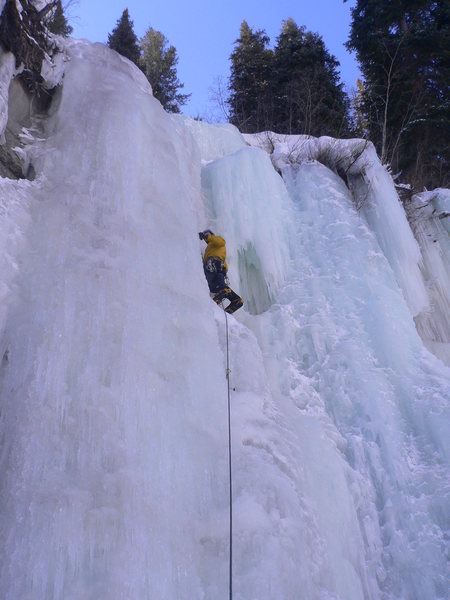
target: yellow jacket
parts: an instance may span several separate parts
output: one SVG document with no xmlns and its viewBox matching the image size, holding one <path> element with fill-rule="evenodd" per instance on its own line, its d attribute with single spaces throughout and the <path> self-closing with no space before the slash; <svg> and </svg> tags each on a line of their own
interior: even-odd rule
<svg viewBox="0 0 450 600">
<path fill-rule="evenodd" d="M 224 239 L 220 236 L 213 235 L 209 235 L 206 249 L 203 257 L 203 261 L 205 264 L 207 260 L 212 257 L 217 257 L 221 259 L 224 264 L 225 270 L 229 270 L 226 261 L 226 243 Z"/>
</svg>

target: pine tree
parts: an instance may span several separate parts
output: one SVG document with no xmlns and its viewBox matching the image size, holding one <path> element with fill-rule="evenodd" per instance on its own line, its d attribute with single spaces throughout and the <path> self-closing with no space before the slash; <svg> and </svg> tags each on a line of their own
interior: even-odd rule
<svg viewBox="0 0 450 600">
<path fill-rule="evenodd" d="M 369 124 L 364 111 L 364 107 L 366 91 L 363 81 L 359 78 L 357 78 L 356 87 L 352 92 L 351 102 L 353 123 L 355 134 L 359 137 L 365 138 L 369 137 Z"/>
<path fill-rule="evenodd" d="M 178 62 L 178 57 L 174 46 L 169 46 L 167 38 L 162 33 L 150 27 L 144 36 L 141 40 L 142 54 L 141 66 L 152 87 L 153 94 L 161 103 L 164 109 L 175 114 L 180 112 L 180 107 L 188 101 L 190 94 L 183 94 L 179 91 L 185 86 L 178 80 L 176 66 Z"/>
<path fill-rule="evenodd" d="M 269 39 L 264 30 L 253 31 L 244 20 L 240 29 L 240 37 L 235 41 L 236 46 L 231 56 L 231 73 L 229 81 L 230 96 L 228 102 L 230 109 L 230 121 L 238 127 L 243 132 L 252 133 L 270 128 L 272 121 L 271 65 L 273 54 L 267 47 L 269 43 Z"/>
<path fill-rule="evenodd" d="M 134 32 L 133 27 L 133 23 L 130 19 L 128 9 L 125 9 L 122 14 L 111 34 L 108 34 L 108 46 L 137 65 L 139 65 L 141 51 L 139 45 L 137 37 Z"/>
<path fill-rule="evenodd" d="M 268 49 L 269 39 L 263 30 L 253 32 L 245 21 L 241 25 L 240 36 L 231 57 L 231 73 L 229 81 L 229 92 L 230 120 L 246 133 L 270 129 L 282 133 L 301 133 L 315 135 L 345 135 L 349 129 L 349 100 L 339 83 L 338 62 L 327 50 L 320 36 L 306 31 L 304 27 L 299 28 L 291 18 L 284 22 L 274 50 Z"/>
<path fill-rule="evenodd" d="M 349 132 L 349 100 L 343 89 L 343 84 L 339 83 L 338 62 L 335 57 L 328 52 L 322 39 L 318 34 L 307 32 L 304 27 L 298 27 L 292 18 L 284 21 L 274 50 L 273 71 L 273 82 L 272 86 L 275 91 L 274 128 L 281 133 L 299 133 L 319 136 L 320 135 L 342 136 Z"/>
<path fill-rule="evenodd" d="M 365 79 L 363 108 L 369 127 L 370 138 L 375 144 L 383 162 L 391 164 L 394 171 L 401 172 L 401 177 L 419 188 L 450 185 L 449 131 L 450 113 L 450 103 L 448 97 L 448 82 L 450 78 L 450 6 L 448 2 L 432 0 L 358 0 L 352 11 L 351 34 L 346 46 L 351 50 L 355 50 Z"/>
<path fill-rule="evenodd" d="M 50 31 L 55 34 L 61 35 L 65 37 L 69 36 L 72 33 L 73 29 L 69 24 L 65 16 L 61 0 L 57 0 L 53 11 L 48 18 L 47 22 L 47 26 Z"/>
</svg>

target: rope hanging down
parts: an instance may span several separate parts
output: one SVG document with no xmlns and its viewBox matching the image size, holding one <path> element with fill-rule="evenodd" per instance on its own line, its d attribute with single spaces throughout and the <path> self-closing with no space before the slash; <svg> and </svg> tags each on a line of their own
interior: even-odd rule
<svg viewBox="0 0 450 600">
<path fill-rule="evenodd" d="M 224 310 L 226 325 L 226 372 L 228 392 L 228 450 L 229 472 L 229 537 L 230 541 L 229 546 L 229 600 L 232 600 L 232 524 L 233 526 L 232 517 L 232 484 L 231 439 L 231 416 L 230 393 L 230 379 L 229 356 L 229 345 L 228 322 L 227 314 L 224 308 Z M 222 301 L 222 309 L 224 307 Z"/>
</svg>

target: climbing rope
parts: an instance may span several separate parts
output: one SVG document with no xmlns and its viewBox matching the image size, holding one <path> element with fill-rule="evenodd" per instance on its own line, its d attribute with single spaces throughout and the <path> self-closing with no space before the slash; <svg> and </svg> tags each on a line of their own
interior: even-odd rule
<svg viewBox="0 0 450 600">
<path fill-rule="evenodd" d="M 229 356 L 229 344 L 228 323 L 227 312 L 226 312 L 222 302 L 222 307 L 224 310 L 226 325 L 226 373 L 228 392 L 228 451 L 229 473 L 229 537 L 230 541 L 229 546 L 229 599 L 232 600 L 232 528 L 233 523 L 232 518 L 232 466 L 231 457 L 232 459 L 231 450 L 231 415 L 230 392 L 230 379 Z"/>
</svg>

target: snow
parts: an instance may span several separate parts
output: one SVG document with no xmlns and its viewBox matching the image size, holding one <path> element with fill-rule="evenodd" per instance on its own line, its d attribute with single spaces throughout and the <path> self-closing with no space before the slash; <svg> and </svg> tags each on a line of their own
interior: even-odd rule
<svg viewBox="0 0 450 600">
<path fill-rule="evenodd" d="M 52 89 L 61 83 L 65 72 L 65 63 L 67 62 L 68 58 L 63 46 L 59 45 L 53 53 L 51 57 L 47 54 L 45 56 L 41 68 L 41 75 L 45 82 L 46 89 Z"/>
<path fill-rule="evenodd" d="M 45 7 L 51 3 L 51 0 L 32 0 L 31 3 L 36 9 L 38 12 L 42 11 Z"/>
<path fill-rule="evenodd" d="M 445 527 L 449 517 L 449 414 L 450 370 L 425 348 L 412 319 L 434 304 L 425 270 L 445 268 L 431 254 L 423 259 L 391 181 L 370 147 L 362 147 L 360 139 L 345 142 L 276 136 L 244 137 L 232 126 L 213 126 L 165 114 L 140 70 L 103 45 L 71 41 L 60 101 L 46 124 L 45 140 L 26 148 L 37 174 L 34 182 L 0 179 L 0 241 L 2 310 L 0 320 L 1 469 L 4 476 L 0 505 L 0 589 L 5 599 L 223 598 L 228 594 L 228 449 L 225 314 L 210 299 L 202 268 L 199 231 L 207 227 L 226 237 L 232 287 L 246 298 L 244 308 L 228 319 L 231 393 L 233 493 L 233 598 L 240 600 L 446 599 L 450 580 Z M 448 209 L 445 189 L 433 200 L 441 213 Z"/>
</svg>

